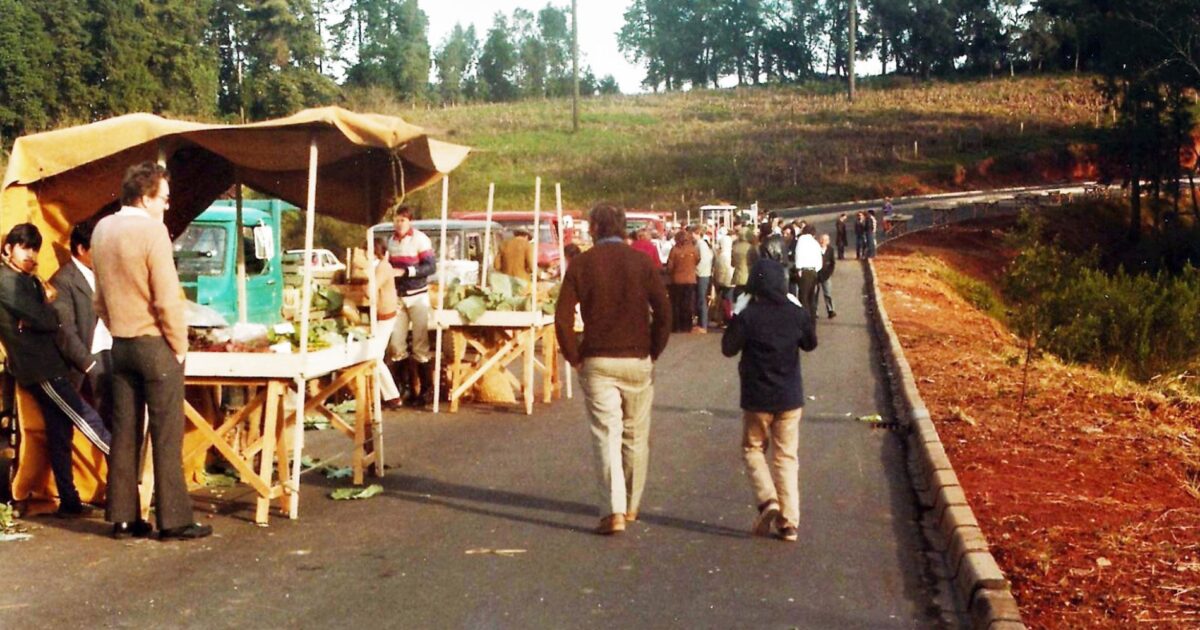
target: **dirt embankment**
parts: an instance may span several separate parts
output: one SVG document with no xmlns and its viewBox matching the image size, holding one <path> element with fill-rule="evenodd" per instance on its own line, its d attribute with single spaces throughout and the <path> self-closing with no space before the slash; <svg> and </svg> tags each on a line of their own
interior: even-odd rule
<svg viewBox="0 0 1200 630">
<path fill-rule="evenodd" d="M 999 224 L 953 227 L 908 237 L 886 247 L 876 262 L 885 304 L 948 453 L 996 557 L 1009 578 L 1026 622 L 1033 628 L 1128 627 L 1200 628 L 1200 401 L 1163 394 L 1090 368 L 1064 365 L 1051 358 L 1036 359 L 1031 367 L 1025 400 L 1021 402 L 1024 346 L 1000 323 L 974 309 L 939 279 L 946 264 L 991 284 L 1014 253 L 1003 248 Z"/>
</svg>

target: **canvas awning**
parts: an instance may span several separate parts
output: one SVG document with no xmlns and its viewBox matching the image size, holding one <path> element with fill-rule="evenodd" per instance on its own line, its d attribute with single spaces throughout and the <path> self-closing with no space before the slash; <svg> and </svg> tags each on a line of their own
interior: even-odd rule
<svg viewBox="0 0 1200 630">
<path fill-rule="evenodd" d="M 394 116 L 355 113 L 335 106 L 305 110 L 285 118 L 243 125 L 217 125 L 167 119 L 148 114 L 131 114 L 91 124 L 25 136 L 15 141 L 0 195 L 0 234 L 20 222 L 31 221 L 40 226 L 48 242 L 63 243 L 71 225 L 117 209 L 121 177 L 132 163 L 164 157 L 172 178 L 171 208 L 164 219 L 174 235 L 238 180 L 256 190 L 303 207 L 306 201 L 310 139 L 316 140 L 320 155 L 316 207 L 321 214 L 369 226 L 382 218 L 393 198 L 427 186 L 460 165 L 471 149 L 429 138 L 423 129 Z"/>
</svg>

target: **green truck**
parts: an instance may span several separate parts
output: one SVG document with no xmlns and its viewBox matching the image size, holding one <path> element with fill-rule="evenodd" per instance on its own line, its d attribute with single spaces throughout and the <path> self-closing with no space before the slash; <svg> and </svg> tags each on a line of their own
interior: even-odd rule
<svg viewBox="0 0 1200 630">
<path fill-rule="evenodd" d="M 236 226 L 236 203 L 232 200 L 219 200 L 197 217 L 174 241 L 174 254 L 181 283 L 189 300 L 216 310 L 231 324 L 239 321 L 237 278 L 237 253 L 240 248 L 244 255 L 246 295 L 246 321 L 270 325 L 282 321 L 283 281 L 280 230 L 282 212 L 297 209 L 281 200 L 243 200 L 242 223 L 239 230 Z"/>
</svg>

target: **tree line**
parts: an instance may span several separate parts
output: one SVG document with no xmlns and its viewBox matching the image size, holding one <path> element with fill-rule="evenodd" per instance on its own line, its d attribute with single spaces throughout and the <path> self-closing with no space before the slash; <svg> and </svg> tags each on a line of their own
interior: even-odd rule
<svg viewBox="0 0 1200 630">
<path fill-rule="evenodd" d="M 355 90 L 380 90 L 396 99 L 425 104 L 452 104 L 560 96 L 572 93 L 570 9 L 549 4 L 536 12 L 516 8 L 511 14 L 496 13 L 486 34 L 458 25 L 435 47 L 430 45 L 427 18 L 416 0 L 0 0 L 0 144 L 9 145 L 20 134 L 142 110 L 197 119 L 256 120 L 285 115 L 304 107 L 336 103 Z M 613 76 L 597 79 L 588 67 L 581 68 L 581 95 L 619 92 Z"/>
<path fill-rule="evenodd" d="M 851 0 L 634 0 L 625 13 L 625 23 L 619 34 L 620 48 L 630 60 L 644 64 L 647 69 L 643 85 L 652 90 L 715 86 L 722 78 L 735 77 L 738 85 L 797 82 L 847 75 L 850 44 L 849 20 Z M 928 78 L 1062 71 L 1097 71 L 1106 45 L 1100 17 L 1123 2 L 1075 0 L 855 0 L 856 58 L 877 60 L 883 73 Z"/>
</svg>

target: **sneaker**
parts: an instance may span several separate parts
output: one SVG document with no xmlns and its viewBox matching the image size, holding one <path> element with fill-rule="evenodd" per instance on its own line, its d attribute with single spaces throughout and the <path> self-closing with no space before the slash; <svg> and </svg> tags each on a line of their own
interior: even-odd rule
<svg viewBox="0 0 1200 630">
<path fill-rule="evenodd" d="M 794 542 L 798 540 L 798 531 L 796 527 L 789 526 L 785 526 L 778 529 L 777 537 L 783 541 Z"/>
<path fill-rule="evenodd" d="M 771 532 L 772 526 L 780 514 L 780 509 L 778 503 L 774 501 L 768 501 L 761 509 L 752 527 L 752 533 L 756 536 L 768 536 Z"/>
<path fill-rule="evenodd" d="M 623 532 L 626 528 L 626 523 L 624 514 L 620 513 L 615 513 L 601 519 L 595 531 L 598 535 L 611 535 Z"/>
<path fill-rule="evenodd" d="M 160 540 L 189 540 L 207 537 L 213 533 L 213 528 L 209 525 L 194 523 L 184 526 L 160 530 L 159 537 Z"/>
</svg>

